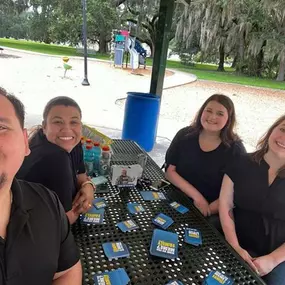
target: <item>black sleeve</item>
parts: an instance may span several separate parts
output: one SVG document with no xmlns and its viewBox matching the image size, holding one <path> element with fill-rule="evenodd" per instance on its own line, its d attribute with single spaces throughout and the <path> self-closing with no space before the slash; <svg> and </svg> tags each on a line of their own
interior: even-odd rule
<svg viewBox="0 0 285 285">
<path fill-rule="evenodd" d="M 180 141 L 181 141 L 189 131 L 189 127 L 185 127 L 177 132 L 177 133 L 173 139 L 166 153 L 165 159 L 166 163 L 166 167 L 170 165 L 177 165 L 178 154 Z"/>
<path fill-rule="evenodd" d="M 234 142 L 231 147 L 227 155 L 225 167 L 225 174 L 226 174 L 230 177 L 233 182 L 236 177 L 236 175 L 235 175 L 237 167 L 241 162 L 241 157 L 246 155 L 246 150 L 241 140 L 237 140 L 239 141 Z"/>
<path fill-rule="evenodd" d="M 77 171 L 77 174 L 82 174 L 86 172 L 85 166 L 84 163 L 83 152 L 81 142 L 72 150 L 71 155 L 71 157 Z"/>
<path fill-rule="evenodd" d="M 70 229 L 70 225 L 68 219 L 62 206 L 60 202 L 56 196 L 59 212 L 59 218 L 61 234 L 60 249 L 59 255 L 58 262 L 57 272 L 61 272 L 66 270 L 70 268 L 76 264 L 79 260 L 79 253 L 72 234 Z"/>
<path fill-rule="evenodd" d="M 58 196 L 66 212 L 72 209 L 72 190 L 74 186 L 73 183 L 73 179 L 70 159 L 65 154 L 61 155 L 56 155 L 58 156 L 52 155 L 48 156 L 41 160 L 36 166 L 39 169 L 42 179 L 41 183 L 46 187 L 55 192 Z"/>
<path fill-rule="evenodd" d="M 233 146 L 233 156 L 237 156 L 246 154 L 247 152 L 244 146 L 244 145 L 241 140 L 239 140 L 235 142 Z"/>
</svg>

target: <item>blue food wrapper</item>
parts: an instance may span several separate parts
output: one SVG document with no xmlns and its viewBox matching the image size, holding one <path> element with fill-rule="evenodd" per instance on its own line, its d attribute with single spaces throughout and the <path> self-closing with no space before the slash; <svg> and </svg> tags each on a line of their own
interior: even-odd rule
<svg viewBox="0 0 285 285">
<path fill-rule="evenodd" d="M 103 223 L 104 215 L 104 209 L 97 209 L 93 206 L 89 211 L 81 216 L 81 221 L 82 223 L 91 224 L 101 224 Z"/>
<path fill-rule="evenodd" d="M 166 229 L 171 225 L 172 225 L 174 221 L 173 220 L 172 218 L 162 213 L 159 214 L 152 220 L 154 224 L 162 228 L 162 229 Z"/>
<path fill-rule="evenodd" d="M 183 283 L 182 282 L 177 280 L 172 280 L 174 281 L 170 281 L 165 285 L 183 285 Z"/>
<path fill-rule="evenodd" d="M 160 192 L 148 191 L 141 191 L 140 193 L 145 201 L 161 200 L 165 200 L 166 198 L 164 194 Z"/>
<path fill-rule="evenodd" d="M 218 271 L 211 271 L 204 281 L 203 284 L 204 285 L 233 285 L 234 283 L 232 279 L 226 276 Z"/>
<path fill-rule="evenodd" d="M 121 281 L 121 284 L 124 285 L 128 284 L 130 281 L 130 279 L 125 270 L 126 269 L 120 268 L 118 270 L 118 274 Z"/>
<path fill-rule="evenodd" d="M 132 214 L 141 213 L 139 212 L 144 212 L 145 210 L 141 204 L 137 203 L 135 203 L 129 202 L 127 205 L 127 207 L 130 213 Z"/>
<path fill-rule="evenodd" d="M 191 228 L 186 228 L 185 231 L 185 237 L 184 239 L 186 243 L 191 244 L 197 246 L 201 245 L 202 243 L 202 239 L 201 232 L 198 230 Z"/>
<path fill-rule="evenodd" d="M 117 225 L 122 232 L 126 232 L 134 230 L 138 228 L 139 228 L 137 224 L 132 220 L 131 219 L 129 220 L 123 221 L 117 224 Z"/>
<path fill-rule="evenodd" d="M 178 235 L 175 233 L 164 231 L 159 229 L 155 229 L 153 233 L 150 250 L 150 252 L 152 255 L 160 257 L 169 259 L 173 259 L 178 257 Z"/>
<path fill-rule="evenodd" d="M 176 202 L 172 202 L 171 204 L 170 202 L 170 206 L 180 213 L 183 214 L 184 214 L 189 211 L 189 209 L 182 205 Z"/>
<path fill-rule="evenodd" d="M 105 272 L 100 274 L 96 274 L 94 277 L 94 283 L 96 285 L 127 285 L 130 281 L 130 280 L 125 270 L 126 269 L 120 268 L 119 269 L 112 271 Z"/>
<path fill-rule="evenodd" d="M 111 260 L 116 258 L 120 258 L 127 257 L 130 255 L 129 251 L 127 247 L 124 243 L 117 241 L 119 242 L 110 242 L 102 244 L 104 252 L 108 259 Z"/>
<path fill-rule="evenodd" d="M 107 205 L 104 198 L 97 198 L 93 200 L 93 205 L 94 205 L 96 209 L 101 209 L 106 207 Z"/>
</svg>

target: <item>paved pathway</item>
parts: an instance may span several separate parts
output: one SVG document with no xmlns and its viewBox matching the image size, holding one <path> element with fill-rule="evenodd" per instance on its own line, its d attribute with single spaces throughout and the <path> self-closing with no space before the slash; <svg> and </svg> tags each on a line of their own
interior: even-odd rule
<svg viewBox="0 0 285 285">
<path fill-rule="evenodd" d="M 72 70 L 67 72 L 67 77 L 63 78 L 63 70 L 61 57 L 53 56 L 48 56 L 11 50 L 6 50 L 4 54 L 0 56 L 0 85 L 17 95 L 25 104 L 27 113 L 27 125 L 30 126 L 41 122 L 41 115 L 44 107 L 48 100 L 56 96 L 65 95 L 74 98 L 79 104 L 83 111 L 83 122 L 102 128 L 108 134 L 119 137 L 122 126 L 124 101 L 119 99 L 125 98 L 128 91 L 135 91 L 148 92 L 150 84 L 150 76 L 137 76 L 120 69 L 115 69 L 108 63 L 94 60 L 90 60 L 88 64 L 90 87 L 81 86 L 83 71 L 83 61 L 79 58 L 71 58 Z M 238 132 L 249 150 L 253 149 L 258 138 L 277 117 L 285 113 L 285 91 L 250 87 L 234 84 L 226 84 L 199 80 L 195 83 L 195 76 L 176 71 L 173 75 L 166 76 L 160 116 L 158 132 L 159 140 L 152 154 L 158 163 L 162 164 L 165 151 L 176 132 L 182 127 L 188 125 L 203 102 L 214 93 L 222 93 L 231 97 L 236 107 L 238 122 Z M 184 85 L 187 81 L 194 83 Z M 175 85 L 180 87 L 170 88 Z"/>
</svg>

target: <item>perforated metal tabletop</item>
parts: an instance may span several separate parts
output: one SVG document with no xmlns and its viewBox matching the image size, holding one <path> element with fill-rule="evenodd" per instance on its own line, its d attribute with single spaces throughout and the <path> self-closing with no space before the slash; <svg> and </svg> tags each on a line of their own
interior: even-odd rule
<svg viewBox="0 0 285 285">
<path fill-rule="evenodd" d="M 117 196 L 118 189 L 110 185 L 111 192 L 106 194 L 108 207 L 105 209 L 104 224 L 100 225 L 88 225 L 77 222 L 73 227 L 73 233 L 81 255 L 81 260 L 84 270 L 83 284 L 88 285 L 94 284 L 93 278 L 94 274 L 119 268 L 125 268 L 131 280 L 130 284 L 156 285 L 163 285 L 172 280 L 179 280 L 185 284 L 201 284 L 211 270 L 217 270 L 234 279 L 235 284 L 264 284 L 260 278 L 250 270 L 248 266 L 243 262 L 227 244 L 214 228 L 213 229 L 196 209 L 185 195 L 171 186 L 162 191 L 168 200 L 152 201 L 144 201 L 137 189 L 123 189 Z M 161 212 L 171 217 L 176 222 L 166 230 L 179 234 L 179 245 L 178 258 L 173 260 L 162 259 L 150 255 L 149 250 L 153 231 L 156 227 L 152 222 L 153 217 Z M 131 141 L 115 140 L 112 146 L 114 153 L 112 160 L 113 164 L 129 165 L 137 163 L 137 155 L 143 152 L 137 144 Z M 130 257 L 109 261 L 103 252 L 102 243 L 120 241 L 128 246 L 130 253 Z M 201 231 L 203 242 L 202 246 L 197 247 L 184 243 L 184 229 L 187 227 L 195 228 Z M 164 176 L 158 165 L 149 157 L 144 176 L 155 182 Z M 116 223 L 132 218 L 138 224 L 139 229 L 130 232 L 124 233 L 117 228 Z M 127 210 L 126 206 L 128 202 L 140 202 L 147 211 L 132 216 Z M 177 201 L 191 210 L 184 215 L 177 212 L 169 206 L 169 202 Z M 102 197 L 104 194 L 99 194 L 95 197 Z M 151 190 L 145 186 L 143 190 Z"/>
</svg>

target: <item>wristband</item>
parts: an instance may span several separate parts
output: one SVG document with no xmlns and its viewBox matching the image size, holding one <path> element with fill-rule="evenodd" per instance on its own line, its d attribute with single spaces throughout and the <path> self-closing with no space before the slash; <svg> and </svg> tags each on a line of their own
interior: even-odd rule
<svg viewBox="0 0 285 285">
<path fill-rule="evenodd" d="M 90 180 L 91 181 L 86 181 L 81 184 L 81 188 L 88 184 L 90 184 L 93 188 L 95 192 L 96 188 L 96 187 L 94 183 Z"/>
</svg>

